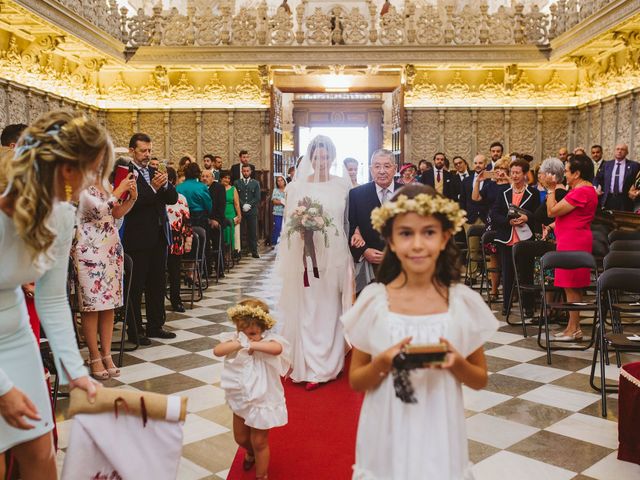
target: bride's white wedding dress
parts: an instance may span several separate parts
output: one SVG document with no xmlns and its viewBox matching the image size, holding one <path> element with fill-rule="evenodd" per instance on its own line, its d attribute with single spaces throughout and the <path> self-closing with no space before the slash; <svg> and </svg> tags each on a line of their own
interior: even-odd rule
<svg viewBox="0 0 640 480">
<path fill-rule="evenodd" d="M 350 185 L 344 178 L 331 176 L 327 182 L 292 182 L 286 188 L 286 204 L 282 231 L 277 260 L 276 271 L 282 280 L 282 290 L 277 309 L 281 335 L 291 344 L 292 371 L 290 377 L 296 382 L 325 382 L 336 378 L 344 366 L 345 344 L 342 324 L 339 319 L 346 310 L 351 307 L 353 299 L 353 264 L 348 246 L 347 236 L 348 232 L 347 202 Z M 306 197 L 321 204 L 325 212 L 332 220 L 334 226 L 327 228 L 328 247 L 322 232 L 313 232 L 318 278 L 315 277 L 311 258 L 304 255 L 304 242 L 301 234 L 297 232 L 287 235 L 289 219 L 299 201 Z M 308 271 L 307 277 L 309 286 L 305 286 L 305 263 Z"/>
</svg>

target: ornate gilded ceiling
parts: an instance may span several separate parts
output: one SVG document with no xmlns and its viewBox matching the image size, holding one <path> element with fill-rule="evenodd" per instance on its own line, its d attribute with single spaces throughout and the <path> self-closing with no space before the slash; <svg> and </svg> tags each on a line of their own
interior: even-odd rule
<svg viewBox="0 0 640 480">
<path fill-rule="evenodd" d="M 164 10 L 159 6 L 130 12 L 119 7 L 115 0 L 0 0 L 0 77 L 104 109 L 133 108 L 146 109 L 267 108 L 271 84 L 287 91 L 389 91 L 404 83 L 407 107 L 460 106 L 576 106 L 640 87 L 640 0 L 593 0 L 552 2 L 544 12 L 534 4 L 493 8 L 471 1 L 433 5 L 409 0 L 398 1 L 387 7 L 376 1 L 339 3 L 313 2 L 254 2 L 252 7 L 232 7 L 232 3 L 186 1 L 186 11 Z"/>
</svg>

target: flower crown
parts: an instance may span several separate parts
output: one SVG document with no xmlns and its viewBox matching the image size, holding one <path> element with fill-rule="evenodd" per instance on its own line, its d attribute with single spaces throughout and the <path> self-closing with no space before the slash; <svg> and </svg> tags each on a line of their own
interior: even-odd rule
<svg viewBox="0 0 640 480">
<path fill-rule="evenodd" d="M 232 320 L 237 316 L 249 316 L 261 320 L 264 324 L 266 330 L 271 329 L 276 323 L 275 319 L 262 309 L 256 306 L 242 305 L 237 305 L 227 310 L 228 317 Z"/>
<path fill-rule="evenodd" d="M 466 212 L 460 208 L 457 203 L 446 198 L 423 193 L 421 193 L 410 199 L 405 195 L 400 195 L 393 201 L 387 201 L 381 206 L 373 210 L 371 214 L 371 222 L 374 229 L 380 233 L 388 220 L 400 214 L 411 212 L 426 216 L 438 213 L 444 215 L 453 225 L 452 229 L 454 234 L 462 230 L 463 226 L 466 221 Z"/>
</svg>

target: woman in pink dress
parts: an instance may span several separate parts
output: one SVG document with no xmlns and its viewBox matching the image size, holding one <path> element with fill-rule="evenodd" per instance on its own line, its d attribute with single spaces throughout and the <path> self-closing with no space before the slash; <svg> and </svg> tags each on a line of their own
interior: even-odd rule
<svg viewBox="0 0 640 480">
<path fill-rule="evenodd" d="M 597 194 L 592 184 L 593 176 L 593 163 L 586 155 L 575 155 L 565 163 L 565 175 L 569 189 L 568 193 L 560 202 L 556 202 L 555 191 L 557 186 L 556 179 L 551 176 L 547 175 L 547 188 L 548 194 L 546 200 L 548 216 L 555 219 L 555 228 L 557 243 L 557 251 L 579 251 L 592 252 L 592 234 L 590 226 L 594 219 L 598 201 Z M 560 269 L 555 269 L 555 286 L 565 289 L 567 302 L 580 302 L 582 298 L 582 289 L 590 285 L 590 270 L 586 268 L 570 270 Z M 555 335 L 555 341 L 568 341 L 581 340 L 580 311 L 571 311 L 566 329 Z"/>
</svg>

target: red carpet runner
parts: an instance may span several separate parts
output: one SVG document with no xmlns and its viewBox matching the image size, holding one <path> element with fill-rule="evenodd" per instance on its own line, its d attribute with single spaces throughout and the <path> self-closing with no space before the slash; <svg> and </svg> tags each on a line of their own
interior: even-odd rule
<svg viewBox="0 0 640 480">
<path fill-rule="evenodd" d="M 283 427 L 272 429 L 270 435 L 271 458 L 269 472 L 269 480 L 293 480 L 297 479 L 312 480 L 346 480 L 351 479 L 355 453 L 355 443 L 358 418 L 363 396 L 351 390 L 348 383 L 347 374 L 343 373 L 337 380 L 322 386 L 315 391 L 307 392 L 302 385 L 286 381 L 284 385 L 289 419 L 289 423 Z M 244 449 L 238 449 L 227 480 L 255 480 L 255 468 L 245 473 L 242 468 Z"/>
</svg>

